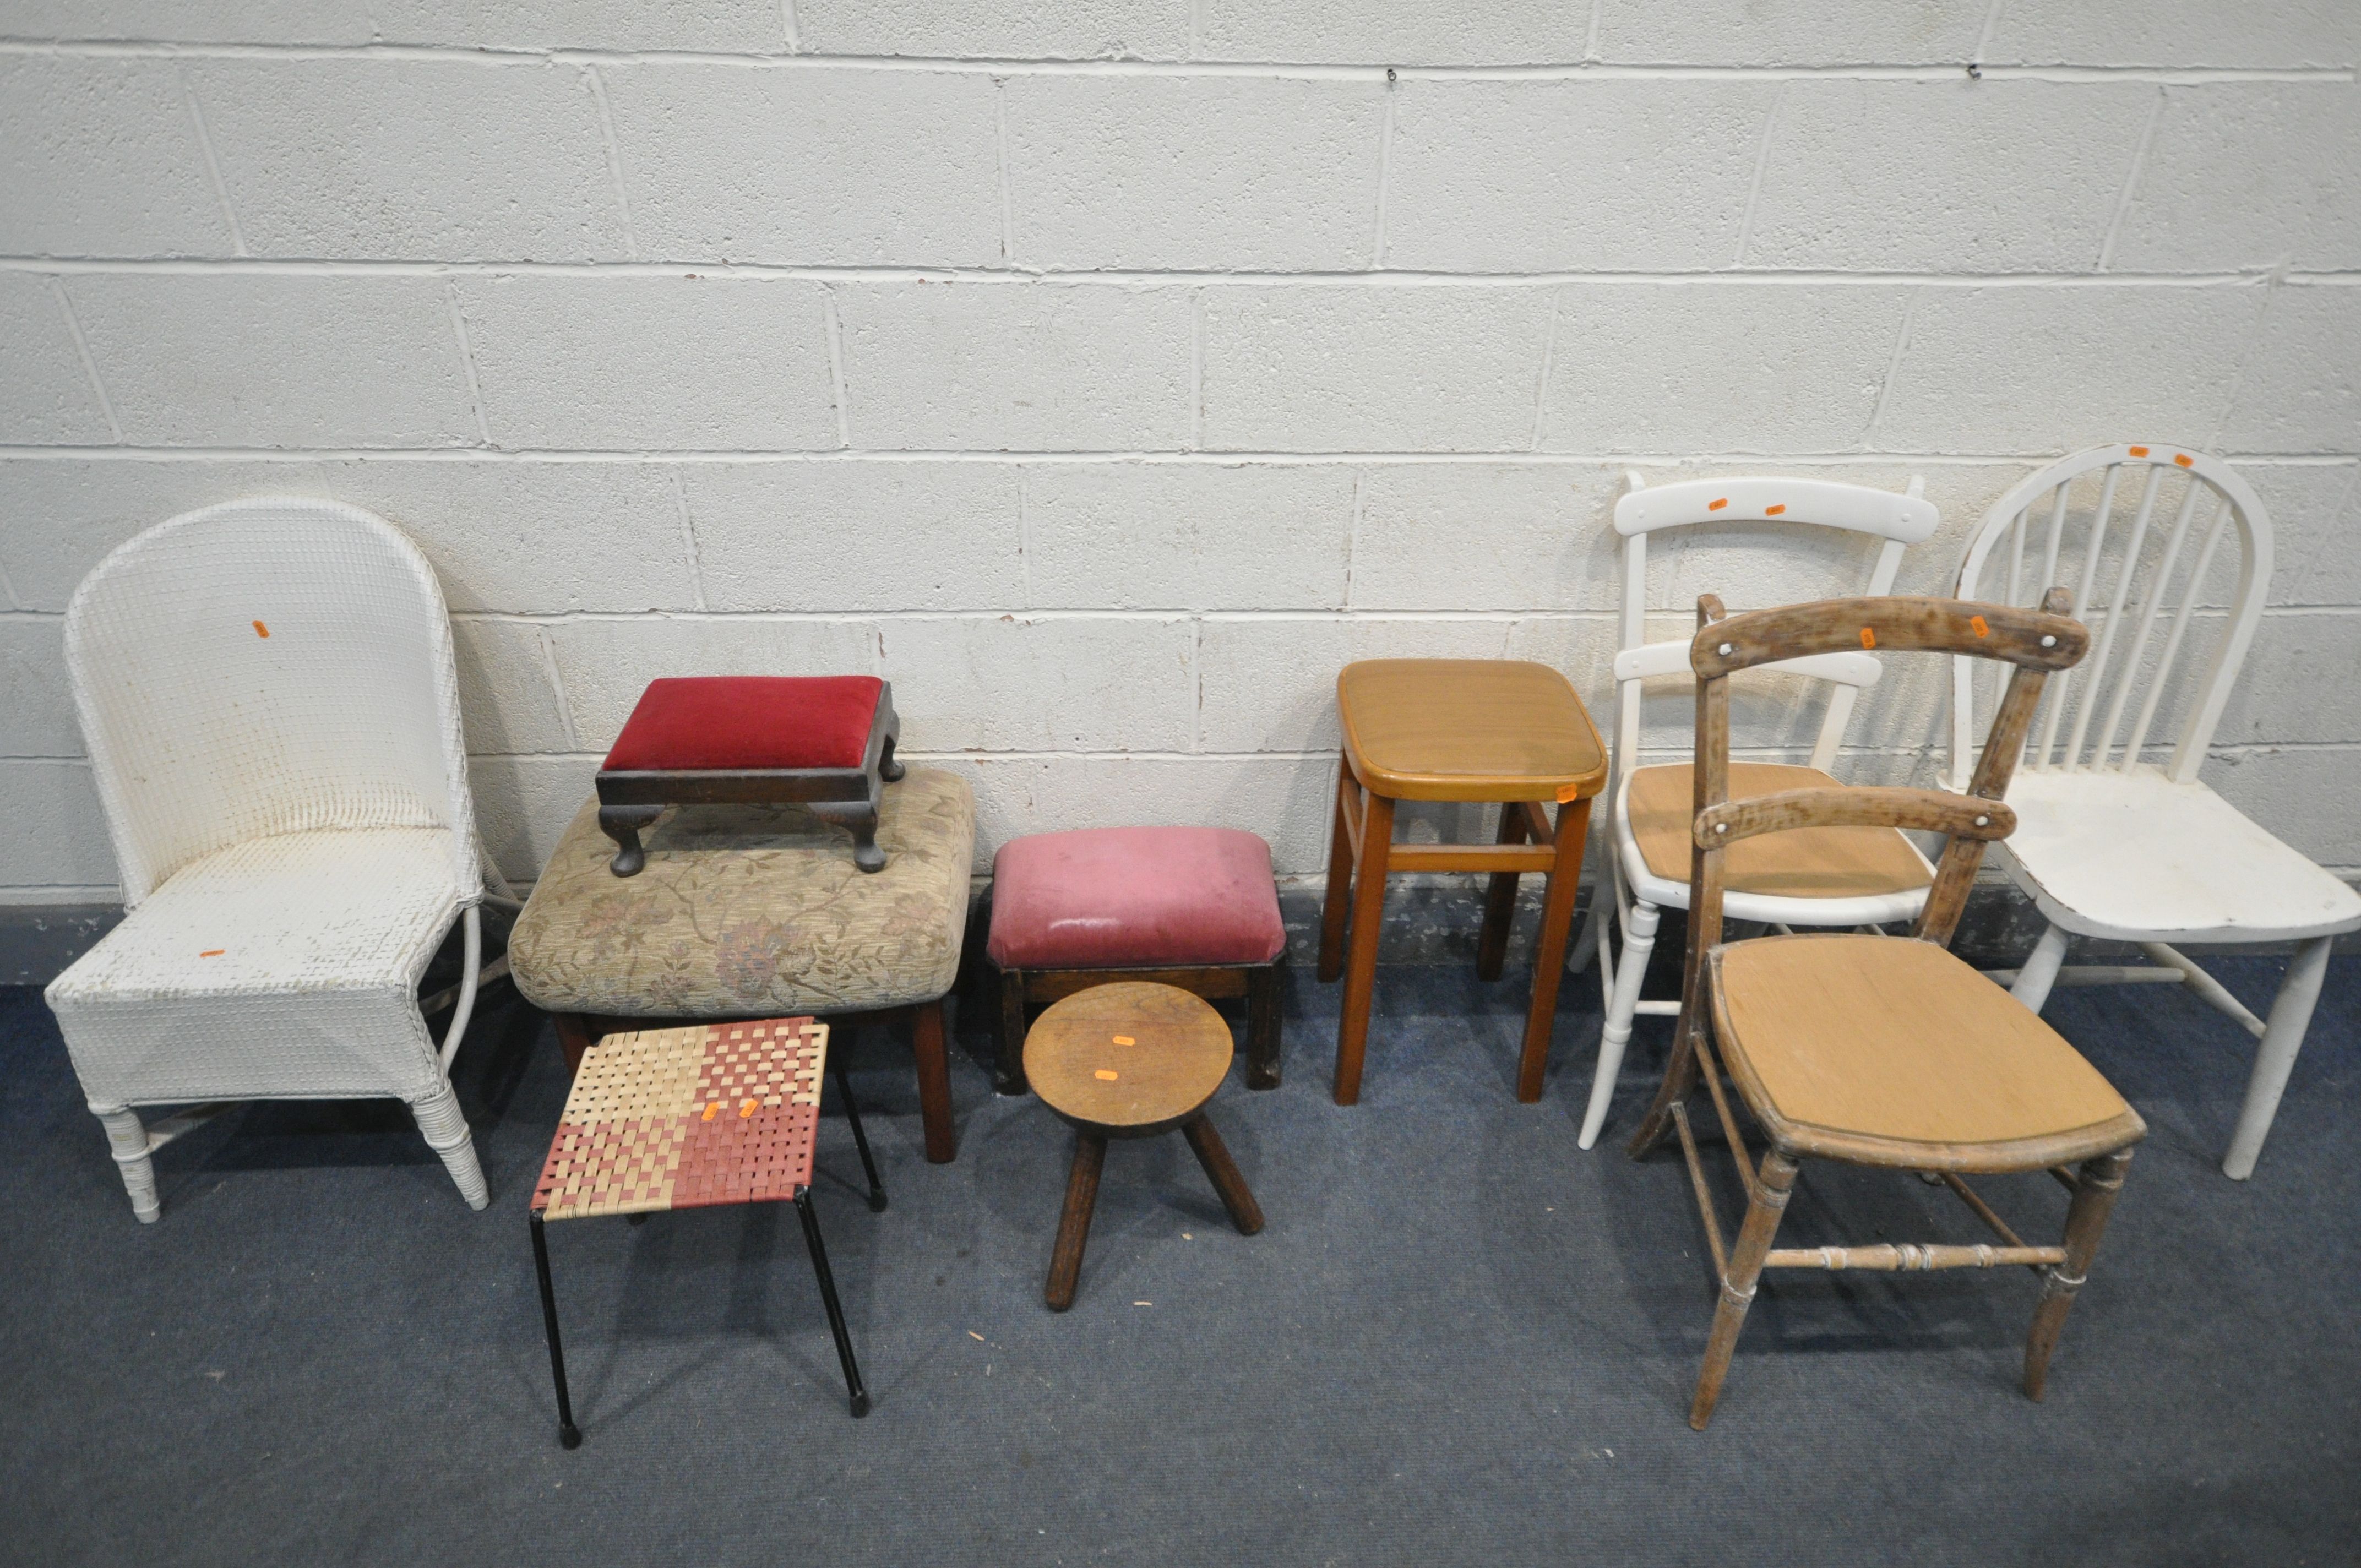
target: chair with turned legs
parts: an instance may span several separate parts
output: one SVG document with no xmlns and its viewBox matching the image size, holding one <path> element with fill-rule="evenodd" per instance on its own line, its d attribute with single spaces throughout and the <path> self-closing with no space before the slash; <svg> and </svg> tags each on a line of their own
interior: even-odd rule
<svg viewBox="0 0 2361 1568">
<path fill-rule="evenodd" d="M 1688 958 L 1675 1048 L 1663 1085 L 1631 1148 L 1636 1158 L 1673 1133 L 1689 1168 L 1720 1293 L 1689 1420 L 1700 1431 L 1711 1418 L 1747 1312 L 1765 1268 L 1908 1270 L 2023 1265 L 2043 1281 L 2023 1364 L 2026 1393 L 2039 1399 L 2065 1317 L 2085 1278 L 2144 1124 L 2102 1075 L 2035 1014 L 1947 950 L 1987 843 L 2007 837 L 2015 818 L 2002 800 L 2046 677 L 2081 658 L 2089 634 L 2063 613 L 2071 599 L 2056 590 L 2038 610 L 1930 598 L 1855 598 L 1725 617 L 1717 599 L 1703 598 L 1690 660 L 1698 679 Z M 1741 669 L 1850 647 L 1976 655 L 2015 665 L 1967 794 L 1887 788 L 1809 789 L 1730 800 L 1728 676 Z M 1819 932 L 1723 942 L 1725 859 L 1734 846 L 1769 832 L 1869 825 L 1946 834 L 1933 885 L 1910 937 Z M 1928 1175 L 1956 1193 L 2001 1244 L 1773 1247 L 1801 1164 L 1809 1157 Z M 2061 1245 L 2029 1245 L 1963 1179 L 1969 1175 L 2049 1169 L 2071 1193 Z M 1749 1207 L 1728 1245 L 1714 1210 L 1688 1110 L 1702 1087 L 1736 1159 Z M 1752 1164 L 1723 1074 L 1768 1147 Z"/>
</svg>

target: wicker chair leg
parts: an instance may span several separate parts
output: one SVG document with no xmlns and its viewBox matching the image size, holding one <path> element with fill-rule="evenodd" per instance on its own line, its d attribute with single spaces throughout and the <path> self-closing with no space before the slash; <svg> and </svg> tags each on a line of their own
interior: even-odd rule
<svg viewBox="0 0 2361 1568">
<path fill-rule="evenodd" d="M 2077 1182 L 2068 1214 L 2064 1242 L 2065 1260 L 2045 1270 L 2042 1294 L 2027 1337 L 2024 1378 L 2025 1393 L 2037 1401 L 2045 1396 L 2047 1370 L 2076 1294 L 2087 1277 L 2089 1267 L 2120 1190 L 2132 1152 L 2127 1149 L 2082 1163 L 2077 1173 Z"/>
<path fill-rule="evenodd" d="M 1721 1281 L 1716 1315 L 1693 1401 L 1690 1421 L 1693 1430 L 1704 1431 L 1711 1418 L 1741 1332 L 1796 1175 L 1797 1164 L 1774 1148 L 1763 1156 L 1759 1180 Z"/>
<path fill-rule="evenodd" d="M 137 1219 L 143 1223 L 156 1223 L 160 1214 L 160 1202 L 154 1179 L 147 1131 L 137 1113 L 128 1108 L 92 1106 L 91 1111 L 101 1120 Z"/>
<path fill-rule="evenodd" d="M 475 1152 L 467 1124 L 447 1080 L 432 1092 L 412 1103 L 412 1114 L 426 1142 L 441 1156 L 462 1197 L 472 1210 L 482 1211 L 489 1204 L 487 1185 Z"/>
</svg>

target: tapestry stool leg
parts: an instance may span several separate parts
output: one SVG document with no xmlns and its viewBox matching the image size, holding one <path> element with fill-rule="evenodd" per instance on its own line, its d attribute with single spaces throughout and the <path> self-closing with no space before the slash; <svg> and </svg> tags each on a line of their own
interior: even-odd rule
<svg viewBox="0 0 2361 1568">
<path fill-rule="evenodd" d="M 1010 969 L 1001 970 L 994 1072 L 994 1091 L 1006 1095 L 1023 1095 L 1027 1090 L 1021 1053 L 1027 1031 L 1026 975 L 1021 970 Z"/>
</svg>

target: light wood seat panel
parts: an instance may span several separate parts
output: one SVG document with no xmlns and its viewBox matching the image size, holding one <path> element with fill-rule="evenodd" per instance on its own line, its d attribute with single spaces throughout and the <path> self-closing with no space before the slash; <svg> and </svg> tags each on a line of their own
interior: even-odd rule
<svg viewBox="0 0 2361 1568">
<path fill-rule="evenodd" d="M 1880 827 L 1814 827 L 1743 839 L 1725 851 L 1726 892 L 1809 898 L 1862 897 L 1930 886 L 1931 872 L 1913 846 L 1895 829 Z M 1694 782 L 1689 763 L 1641 768 L 1632 773 L 1624 805 L 1634 838 L 1651 873 L 1684 884 L 1689 877 Z M 1734 801 L 1794 790 L 1843 787 L 1822 770 L 1795 765 L 1731 762 L 1728 798 Z"/>
<path fill-rule="evenodd" d="M 1717 1031 L 1728 1064 L 1753 1109 L 1797 1130 L 1818 1128 L 1851 1139 L 1925 1146 L 1985 1146 L 2046 1139 L 2136 1118 L 2113 1086 L 2064 1039 L 1998 986 L 1941 947 L 1916 938 L 1815 932 L 1717 947 L 1711 955 Z"/>
<path fill-rule="evenodd" d="M 1604 786 L 1607 770 L 1606 750 L 1595 726 L 1566 676 L 1548 665 L 1523 661 L 1412 659 L 1364 661 L 1346 665 L 1338 677 L 1338 697 L 1345 750 L 1362 785 L 1389 798 L 1494 802 L 1589 797 Z"/>
</svg>

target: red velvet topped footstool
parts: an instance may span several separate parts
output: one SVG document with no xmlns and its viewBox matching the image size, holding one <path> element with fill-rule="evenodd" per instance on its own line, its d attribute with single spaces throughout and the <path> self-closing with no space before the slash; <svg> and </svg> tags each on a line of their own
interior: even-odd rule
<svg viewBox="0 0 2361 1568">
<path fill-rule="evenodd" d="M 988 957 L 1001 973 L 1001 997 L 995 1086 L 1002 1093 L 1024 1093 L 1027 1088 L 1021 1059 L 1029 1004 L 1045 1004 L 1110 981 L 1141 981 L 1171 985 L 1207 998 L 1247 998 L 1249 1088 L 1274 1089 L 1280 1081 L 1279 965 L 1286 948 L 1268 845 L 1256 834 L 1226 828 L 1160 827 L 1088 829 L 1024 837 L 1004 844 L 995 856 Z"/>
<path fill-rule="evenodd" d="M 852 831 L 857 868 L 869 873 L 884 870 L 886 857 L 874 842 L 884 784 L 904 776 L 894 752 L 899 730 L 888 684 L 873 676 L 760 677 L 662 678 L 649 684 L 596 776 L 599 828 L 618 847 L 609 869 L 620 878 L 638 874 L 646 862 L 638 834 L 671 805 L 801 803 L 816 817 Z"/>
</svg>

